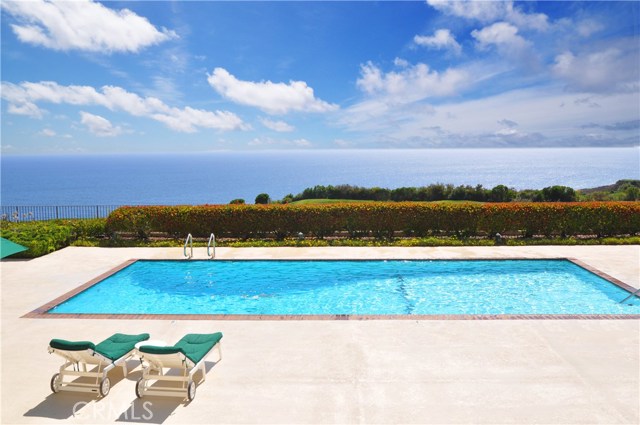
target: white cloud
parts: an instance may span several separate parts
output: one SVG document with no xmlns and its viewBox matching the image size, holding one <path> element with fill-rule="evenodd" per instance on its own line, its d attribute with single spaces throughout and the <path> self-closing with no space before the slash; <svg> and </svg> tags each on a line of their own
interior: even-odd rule
<svg viewBox="0 0 640 425">
<path fill-rule="evenodd" d="M 342 139 L 335 139 L 332 144 L 338 148 L 345 149 L 352 148 L 354 144 L 350 141 Z"/>
<path fill-rule="evenodd" d="M 283 121 L 275 121 L 268 119 L 264 118 L 260 119 L 261 123 L 266 127 L 274 131 L 279 132 L 292 132 L 295 128 L 289 124 Z"/>
<path fill-rule="evenodd" d="M 309 147 L 313 146 L 313 143 L 306 139 L 302 138 L 301 139 L 297 139 L 292 142 L 293 145 L 299 147 Z"/>
<path fill-rule="evenodd" d="M 56 132 L 53 130 L 46 128 L 42 130 L 37 134 L 46 137 L 52 137 L 56 136 Z"/>
<path fill-rule="evenodd" d="M 479 21 L 483 23 L 489 23 L 501 20 L 509 22 L 523 28 L 527 28 L 543 31 L 549 29 L 548 17 L 544 14 L 527 14 L 520 9 L 514 6 L 512 1 L 476 1 L 472 0 L 464 1 L 432 0 L 427 0 L 427 3 L 441 12 L 450 15 L 466 19 Z"/>
<path fill-rule="evenodd" d="M 577 31 L 580 35 L 584 37 L 588 37 L 597 32 L 601 31 L 605 27 L 600 23 L 591 19 L 587 19 L 582 21 L 578 23 L 576 27 Z"/>
<path fill-rule="evenodd" d="M 198 127 L 228 131 L 238 129 L 243 129 L 247 128 L 240 118 L 228 111 L 217 111 L 213 112 L 209 111 L 196 109 L 190 107 L 186 107 L 182 109 L 176 108 L 170 108 L 166 113 L 154 114 L 151 117 L 166 124 L 169 127 L 177 131 L 191 133 L 197 131 Z"/>
<path fill-rule="evenodd" d="M 636 128 L 633 123 L 640 114 L 640 94 L 636 92 L 590 96 L 603 108 L 589 108 L 579 102 L 573 102 L 585 96 L 565 92 L 557 85 L 541 89 L 540 87 L 509 91 L 498 95 L 470 100 L 459 100 L 434 106 L 421 103 L 415 103 L 396 107 L 365 101 L 344 110 L 337 119 L 337 124 L 366 141 L 369 146 L 402 147 L 487 147 L 510 146 L 576 146 L 626 144 L 639 142 Z M 580 127 L 593 122 L 598 123 L 622 123 L 609 128 L 621 128 L 607 140 L 585 137 L 590 132 Z M 381 112 L 384 105 L 387 109 Z"/>
<path fill-rule="evenodd" d="M 29 102 L 24 102 L 19 104 L 10 104 L 7 111 L 12 114 L 19 115 L 23 115 L 28 116 L 34 118 L 41 118 L 44 112 L 33 103 Z"/>
<path fill-rule="evenodd" d="M 97 136 L 102 137 L 111 137 L 116 136 L 122 133 L 122 129 L 118 126 L 114 126 L 110 121 L 100 116 L 81 111 L 80 113 L 81 117 L 81 123 L 85 125 L 91 133 Z"/>
<path fill-rule="evenodd" d="M 455 39 L 455 38 L 448 29 L 438 29 L 433 36 L 423 36 L 417 35 L 413 38 L 415 44 L 429 48 L 440 49 L 448 49 L 459 55 L 461 51 L 461 46 Z"/>
<path fill-rule="evenodd" d="M 123 111 L 132 115 L 150 118 L 163 123 L 173 130 L 184 132 L 195 132 L 199 128 L 208 128 L 220 130 L 233 130 L 246 128 L 246 124 L 236 115 L 227 111 L 211 111 L 196 109 L 190 107 L 178 108 L 168 106 L 157 98 L 149 97 L 141 97 L 120 87 L 112 86 L 105 86 L 99 91 L 89 86 L 63 86 L 53 82 L 23 82 L 18 85 L 2 81 L 0 94 L 9 104 L 8 112 L 36 117 L 42 117 L 42 112 L 35 103 L 44 102 L 57 104 L 86 105 L 98 105 L 113 111 Z"/>
<path fill-rule="evenodd" d="M 282 149 L 303 148 L 309 148 L 313 147 L 313 143 L 306 139 L 302 138 L 293 140 L 285 139 L 276 139 L 269 137 L 257 137 L 246 143 L 250 146 L 256 148 L 278 148 Z"/>
<path fill-rule="evenodd" d="M 338 109 L 338 105 L 328 103 L 314 97 L 314 90 L 303 81 L 291 81 L 287 84 L 283 83 L 274 83 L 270 81 L 255 82 L 239 80 L 223 68 L 215 68 L 212 74 L 208 76 L 208 81 L 212 88 L 225 98 L 237 103 L 256 107 L 270 114 L 285 114 L 291 111 L 318 112 L 328 112 Z"/>
<path fill-rule="evenodd" d="M 623 92 L 634 92 L 640 90 L 640 72 L 638 66 L 638 51 L 636 50 L 628 54 L 617 48 L 609 48 L 605 50 L 576 55 L 569 51 L 557 55 L 552 70 L 554 74 L 568 84 L 567 89 L 574 91 L 582 91 L 600 93 Z"/>
<path fill-rule="evenodd" d="M 19 23 L 10 25 L 16 36 L 23 42 L 63 51 L 76 50 L 107 53 L 118 52 L 136 52 L 143 48 L 177 37 L 175 32 L 164 29 L 158 30 L 145 18 L 138 15 L 127 9 L 116 11 L 108 8 L 100 3 L 89 0 L 61 1 L 31 0 L 29 1 L 4 1 L 0 3 L 3 10 L 14 17 Z"/>
<path fill-rule="evenodd" d="M 455 94 L 468 83 L 469 77 L 465 71 L 451 68 L 441 73 L 430 69 L 428 65 L 421 63 L 407 67 L 398 72 L 392 71 L 385 74 L 371 62 L 361 65 L 361 76 L 356 83 L 361 90 L 370 95 L 381 96 L 388 102 L 396 104 L 405 104 L 428 98 L 447 96 Z"/>
<path fill-rule="evenodd" d="M 499 22 L 479 30 L 474 30 L 470 33 L 478 42 L 480 48 L 485 48 L 491 45 L 495 45 L 499 47 L 514 51 L 520 51 L 528 46 L 528 42 L 520 36 L 518 34 L 518 28 L 508 23 L 503 22 Z"/>
<path fill-rule="evenodd" d="M 504 2 L 498 1 L 460 1 L 438 0 L 427 0 L 428 4 L 443 13 L 462 18 L 478 20 L 482 22 L 487 22 L 499 19 L 505 14 L 505 6 Z"/>
<path fill-rule="evenodd" d="M 394 65 L 398 67 L 404 68 L 408 66 L 409 66 L 409 62 L 407 60 L 397 57 L 394 60 Z"/>
</svg>

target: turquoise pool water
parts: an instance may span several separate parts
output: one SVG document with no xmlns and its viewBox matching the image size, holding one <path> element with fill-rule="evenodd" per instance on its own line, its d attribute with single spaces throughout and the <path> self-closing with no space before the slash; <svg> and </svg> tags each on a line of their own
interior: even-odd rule
<svg viewBox="0 0 640 425">
<path fill-rule="evenodd" d="M 640 301 L 636 296 L 624 304 L 618 303 L 630 294 L 608 281 L 566 260 L 486 260 L 459 261 L 455 260 L 411 261 L 225 261 L 141 261 L 134 263 L 52 309 L 48 313 L 176 314 L 325 315 L 345 314 L 364 315 L 496 314 L 640 314 Z"/>
</svg>

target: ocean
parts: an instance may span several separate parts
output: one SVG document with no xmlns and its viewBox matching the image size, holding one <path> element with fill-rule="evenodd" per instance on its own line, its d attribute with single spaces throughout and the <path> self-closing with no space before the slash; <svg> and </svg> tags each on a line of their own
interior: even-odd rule
<svg viewBox="0 0 640 425">
<path fill-rule="evenodd" d="M 1 206 L 91 205 L 218 204 L 241 198 L 252 204 L 257 194 L 267 193 L 274 199 L 280 199 L 290 193 L 294 195 L 316 185 L 330 185 L 347 184 L 368 187 L 396 188 L 406 186 L 422 186 L 437 183 L 491 187 L 501 184 L 518 189 L 539 189 L 553 185 L 565 185 L 577 189 L 607 185 L 622 179 L 640 179 L 640 147 L 627 148 L 486 149 L 392 150 L 341 150 L 225 152 L 169 154 L 70 155 L 34 156 L 4 155 L 0 158 L 1 174 Z"/>
</svg>

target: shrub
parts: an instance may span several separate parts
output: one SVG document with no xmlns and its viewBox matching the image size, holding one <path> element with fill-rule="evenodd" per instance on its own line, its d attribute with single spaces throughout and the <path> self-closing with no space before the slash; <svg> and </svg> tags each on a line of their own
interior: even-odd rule
<svg viewBox="0 0 640 425">
<path fill-rule="evenodd" d="M 3 237 L 28 248 L 28 250 L 15 255 L 15 257 L 28 258 L 38 257 L 68 246 L 74 239 L 74 230 L 72 226 L 59 221 L 31 221 L 33 222 L 10 223 L 3 223 L 0 233 Z"/>
<path fill-rule="evenodd" d="M 78 219 L 76 220 L 61 220 L 61 224 L 68 226 L 72 229 L 74 239 L 89 238 L 100 238 L 106 235 L 106 219 Z"/>
<path fill-rule="evenodd" d="M 236 199 L 233 199 L 231 202 L 230 200 L 230 204 L 245 204 L 245 200 L 240 198 Z"/>
<path fill-rule="evenodd" d="M 144 223 L 146 231 L 152 231 L 206 237 L 213 231 L 220 237 L 243 238 L 271 236 L 281 238 L 300 232 L 322 238 L 344 230 L 352 236 L 392 237 L 395 232 L 409 231 L 417 235 L 454 235 L 459 237 L 490 236 L 496 233 L 529 236 L 537 235 L 554 236 L 589 235 L 610 236 L 640 233 L 640 202 L 529 203 L 495 203 L 479 204 L 475 203 L 443 204 L 407 202 L 368 203 L 315 204 L 305 205 L 221 205 L 149 207 L 123 207 L 112 212 L 106 221 L 108 230 L 140 233 L 140 223 Z"/>
</svg>

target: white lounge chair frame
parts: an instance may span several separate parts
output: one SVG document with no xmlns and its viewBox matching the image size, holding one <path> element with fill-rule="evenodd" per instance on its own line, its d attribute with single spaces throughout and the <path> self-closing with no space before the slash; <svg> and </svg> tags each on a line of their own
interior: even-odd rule
<svg viewBox="0 0 640 425">
<path fill-rule="evenodd" d="M 57 349 L 49 347 L 49 353 L 54 353 L 64 358 L 66 361 L 60 368 L 58 373 L 54 374 L 51 380 L 51 390 L 55 393 L 62 391 L 84 392 L 97 393 L 104 397 L 109 393 L 110 387 L 110 381 L 106 373 L 118 366 L 122 366 L 124 375 L 127 376 L 127 368 L 126 361 L 135 355 L 135 348 L 115 361 L 113 361 L 90 348 L 85 350 L 73 351 Z M 64 377 L 82 377 L 95 378 L 95 383 L 87 383 L 71 381 L 64 382 Z M 98 370 L 87 371 L 87 365 L 98 365 Z"/>
<path fill-rule="evenodd" d="M 222 359 L 221 341 L 218 341 L 204 356 L 198 363 L 195 363 L 182 353 L 166 354 L 154 354 L 139 352 L 138 353 L 143 364 L 143 377 L 137 381 L 135 391 L 138 398 L 148 395 L 161 396 L 185 397 L 190 401 L 194 399 L 196 391 L 196 384 L 193 379 L 194 375 L 200 370 L 202 371 L 202 380 L 198 383 L 200 384 L 206 380 L 206 370 L 205 361 L 214 349 L 217 349 L 218 355 L 218 359 L 216 363 Z M 181 387 L 171 386 L 163 386 L 159 383 L 163 382 L 182 382 Z M 165 374 L 172 369 L 178 369 L 182 370 L 182 375 L 169 375 Z M 155 385 L 151 384 L 155 381 Z"/>
</svg>

